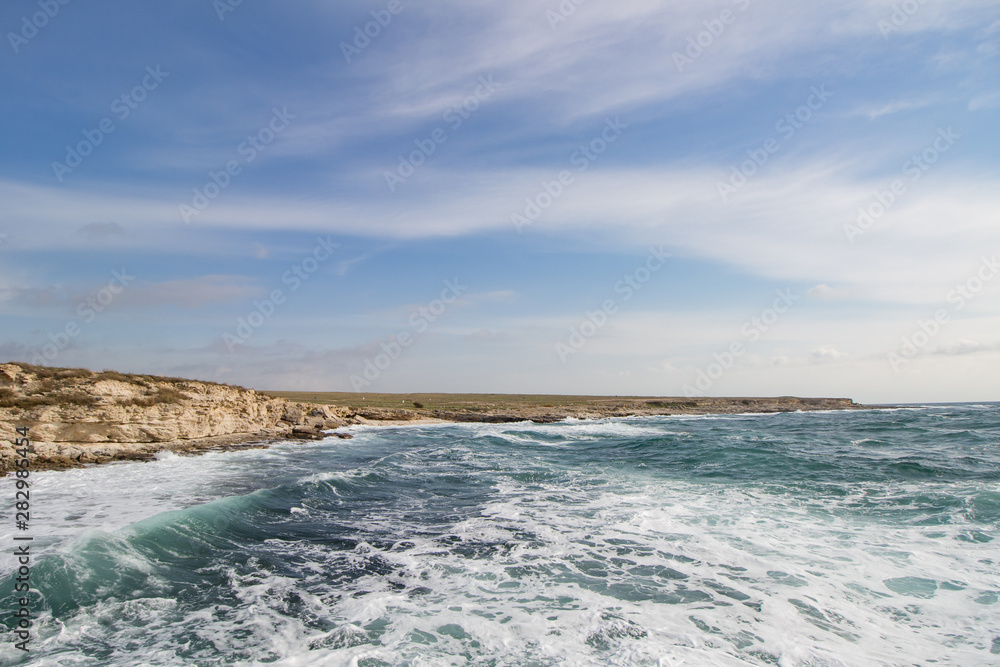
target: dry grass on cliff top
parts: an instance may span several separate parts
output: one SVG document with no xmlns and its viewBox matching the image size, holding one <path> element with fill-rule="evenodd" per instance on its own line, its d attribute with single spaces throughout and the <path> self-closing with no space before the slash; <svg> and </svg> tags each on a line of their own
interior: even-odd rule
<svg viewBox="0 0 1000 667">
<path fill-rule="evenodd" d="M 111 370 L 97 372 L 82 368 L 52 368 L 11 361 L 10 366 L 16 366 L 21 370 L 13 377 L 6 372 L 0 373 L 0 407 L 27 410 L 39 407 L 56 406 L 93 406 L 99 402 L 94 387 L 98 382 L 111 381 L 123 383 L 130 386 L 135 395 L 123 397 L 116 403 L 144 407 L 165 404 L 180 404 L 187 398 L 180 389 L 189 387 L 193 383 L 223 386 L 213 382 L 192 381 L 182 378 L 122 373 Z M 242 386 L 233 388 L 243 390 Z"/>
<path fill-rule="evenodd" d="M 348 407 L 398 408 L 454 411 L 496 409 L 554 408 L 607 408 L 622 407 L 677 408 L 694 407 L 698 405 L 694 400 L 685 398 L 544 395 L 492 394 L 461 394 L 427 393 L 391 394 L 334 392 L 299 392 L 267 391 L 263 394 L 298 402 Z"/>
<path fill-rule="evenodd" d="M 609 396 L 565 395 L 416 393 L 398 394 L 358 392 L 309 392 L 261 391 L 265 395 L 297 402 L 356 408 L 383 408 L 452 412 L 496 412 L 533 414 L 551 409 L 579 412 L 599 412 L 634 411 L 641 414 L 667 412 L 756 411 L 765 412 L 794 409 L 813 409 L 829 406 L 830 402 L 843 401 L 838 407 L 859 407 L 848 399 L 802 398 L 794 397 L 703 397 Z"/>
</svg>

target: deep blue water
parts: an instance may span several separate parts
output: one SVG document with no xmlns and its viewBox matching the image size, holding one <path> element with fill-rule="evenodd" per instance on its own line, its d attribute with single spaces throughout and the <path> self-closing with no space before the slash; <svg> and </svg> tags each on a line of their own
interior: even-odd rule
<svg viewBox="0 0 1000 667">
<path fill-rule="evenodd" d="M 44 554 L 32 571 L 40 595 L 32 651 L 25 657 L 6 643 L 0 651 L 4 664 L 71 665 L 549 665 L 582 664 L 691 665 L 1000 665 L 1000 404 L 873 411 L 627 419 L 536 425 L 447 425 L 355 429 L 355 439 L 303 444 L 36 475 L 32 493 L 36 547 Z M 2 599 L 11 600 L 12 578 L 0 581 Z"/>
</svg>

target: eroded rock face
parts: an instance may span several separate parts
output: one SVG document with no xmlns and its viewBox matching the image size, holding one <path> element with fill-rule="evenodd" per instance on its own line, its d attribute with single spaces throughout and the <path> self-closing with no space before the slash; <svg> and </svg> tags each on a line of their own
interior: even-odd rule
<svg viewBox="0 0 1000 667">
<path fill-rule="evenodd" d="M 83 453 L 87 459 L 101 460 L 121 450 L 138 455 L 158 448 L 140 446 L 243 434 L 272 434 L 278 438 L 301 426 L 313 429 L 334 428 L 344 423 L 333 408 L 295 405 L 284 399 L 272 398 L 248 389 L 204 382 L 107 372 L 95 373 L 82 369 L 56 369 L 18 364 L 0 364 L 0 471 L 9 470 L 17 426 L 29 426 L 36 453 L 72 458 Z M 131 447 L 113 447 L 117 442 Z"/>
</svg>

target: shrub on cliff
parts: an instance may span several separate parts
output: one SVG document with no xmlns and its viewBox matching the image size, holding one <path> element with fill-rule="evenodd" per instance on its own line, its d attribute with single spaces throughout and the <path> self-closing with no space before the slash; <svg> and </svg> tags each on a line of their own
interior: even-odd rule
<svg viewBox="0 0 1000 667">
<path fill-rule="evenodd" d="M 0 388 L 0 408 L 8 408 L 29 409 L 37 407 L 66 405 L 89 406 L 96 404 L 97 399 L 85 393 L 78 391 L 63 393 L 48 393 L 19 396 L 12 390 L 8 388 Z"/>
<path fill-rule="evenodd" d="M 143 407 L 150 407 L 160 404 L 180 404 L 187 397 L 178 390 L 168 387 L 158 389 L 155 393 L 140 397 L 132 398 L 122 402 L 123 405 L 133 405 Z"/>
<path fill-rule="evenodd" d="M 94 377 L 94 381 L 109 380 L 114 380 L 129 383 L 133 382 L 133 378 L 129 376 L 116 371 L 106 369 Z"/>
</svg>

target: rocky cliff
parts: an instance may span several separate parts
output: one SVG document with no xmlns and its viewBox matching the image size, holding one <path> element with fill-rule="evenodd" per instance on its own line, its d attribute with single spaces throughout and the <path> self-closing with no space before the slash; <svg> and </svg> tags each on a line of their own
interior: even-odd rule
<svg viewBox="0 0 1000 667">
<path fill-rule="evenodd" d="M 317 437 L 319 429 L 331 429 L 343 425 L 346 410 L 293 403 L 239 387 L 172 378 L 123 374 L 112 371 L 97 373 L 82 369 L 59 369 L 12 363 L 0 365 L 0 472 L 9 472 L 14 453 L 15 427 L 28 426 L 38 468 L 64 467 L 111 460 L 149 458 L 162 449 L 187 450 L 236 445 L 240 442 L 298 437 Z"/>
</svg>

